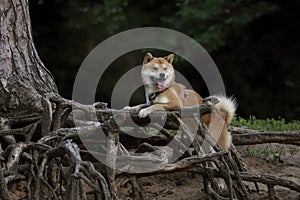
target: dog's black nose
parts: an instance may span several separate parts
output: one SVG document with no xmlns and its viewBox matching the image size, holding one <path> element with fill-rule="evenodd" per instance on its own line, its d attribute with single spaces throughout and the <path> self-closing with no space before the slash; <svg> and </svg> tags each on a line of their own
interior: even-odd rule
<svg viewBox="0 0 300 200">
<path fill-rule="evenodd" d="M 160 78 L 164 78 L 165 76 L 165 74 L 163 73 L 159 73 Z"/>
</svg>

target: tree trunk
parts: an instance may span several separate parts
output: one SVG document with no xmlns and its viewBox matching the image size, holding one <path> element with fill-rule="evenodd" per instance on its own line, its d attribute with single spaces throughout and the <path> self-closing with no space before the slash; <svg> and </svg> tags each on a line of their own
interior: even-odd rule
<svg viewBox="0 0 300 200">
<path fill-rule="evenodd" d="M 0 116 L 7 117 L 21 113 L 26 113 L 30 115 L 34 112 L 40 112 L 42 109 L 41 98 L 46 93 L 57 93 L 57 88 L 50 72 L 46 69 L 37 53 L 32 36 L 31 21 L 30 21 L 28 0 L 1 0 L 0 9 Z"/>
</svg>

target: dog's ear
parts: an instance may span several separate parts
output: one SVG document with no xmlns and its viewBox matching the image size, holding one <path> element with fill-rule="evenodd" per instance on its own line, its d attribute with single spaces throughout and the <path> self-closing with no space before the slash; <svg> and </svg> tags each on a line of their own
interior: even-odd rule
<svg viewBox="0 0 300 200">
<path fill-rule="evenodd" d="M 143 62 L 143 64 L 145 64 L 151 61 L 153 58 L 152 54 L 148 52 L 145 56 Z"/>
<path fill-rule="evenodd" d="M 168 63 L 172 64 L 174 58 L 174 54 L 169 54 L 169 55 L 164 57 L 164 58 Z"/>
</svg>

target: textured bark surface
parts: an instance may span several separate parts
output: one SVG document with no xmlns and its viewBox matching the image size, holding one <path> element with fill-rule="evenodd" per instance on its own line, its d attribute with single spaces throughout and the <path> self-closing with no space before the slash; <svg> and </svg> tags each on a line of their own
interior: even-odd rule
<svg viewBox="0 0 300 200">
<path fill-rule="evenodd" d="M 0 92 L 0 116 L 10 115 L 26 111 L 30 112 L 39 111 L 41 108 L 41 97 L 46 93 L 52 92 L 57 93 L 57 88 L 53 78 L 49 71 L 44 66 L 36 51 L 32 36 L 31 23 L 29 13 L 29 6 L 27 0 L 1 0 L 0 9 Z"/>
<path fill-rule="evenodd" d="M 266 131 L 252 130 L 244 128 L 235 127 L 231 127 L 230 130 L 233 135 L 233 143 L 236 145 L 250 145 L 268 143 L 276 143 L 289 144 L 300 145 L 300 132 L 299 130 L 281 131 Z"/>
</svg>

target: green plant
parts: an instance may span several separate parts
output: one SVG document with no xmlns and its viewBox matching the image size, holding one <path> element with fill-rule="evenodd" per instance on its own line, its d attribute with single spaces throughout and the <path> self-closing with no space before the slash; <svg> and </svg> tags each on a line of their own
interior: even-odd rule
<svg viewBox="0 0 300 200">
<path fill-rule="evenodd" d="M 277 119 L 272 118 L 262 119 L 258 119 L 254 116 L 251 116 L 247 119 L 245 119 L 241 117 L 235 117 L 235 118 L 232 123 L 232 126 L 242 127 L 244 126 L 250 129 L 256 130 L 275 131 L 294 130 L 300 130 L 300 121 L 296 121 L 296 120 L 288 122 L 284 119 L 280 118 L 276 120 Z"/>
<path fill-rule="evenodd" d="M 283 162 L 289 159 L 299 151 L 299 147 L 298 149 L 296 146 L 280 144 L 265 144 L 261 145 L 249 146 L 246 148 L 246 156 L 252 157 L 256 157 L 261 158 L 267 161 L 268 162 Z"/>
<path fill-rule="evenodd" d="M 281 162 L 285 161 L 289 159 L 299 151 L 298 147 L 293 145 L 277 144 L 264 144 L 260 145 L 247 146 L 246 150 L 246 155 L 252 157 L 258 157 L 264 159 L 269 162 Z M 240 117 L 235 117 L 232 123 L 232 126 L 242 127 L 246 127 L 250 129 L 256 130 L 273 131 L 298 130 L 300 130 L 300 121 L 296 121 L 296 120 L 288 122 L 284 119 L 281 118 L 277 119 L 270 118 L 264 119 L 258 119 L 254 116 L 251 116 L 247 119 Z"/>
</svg>

